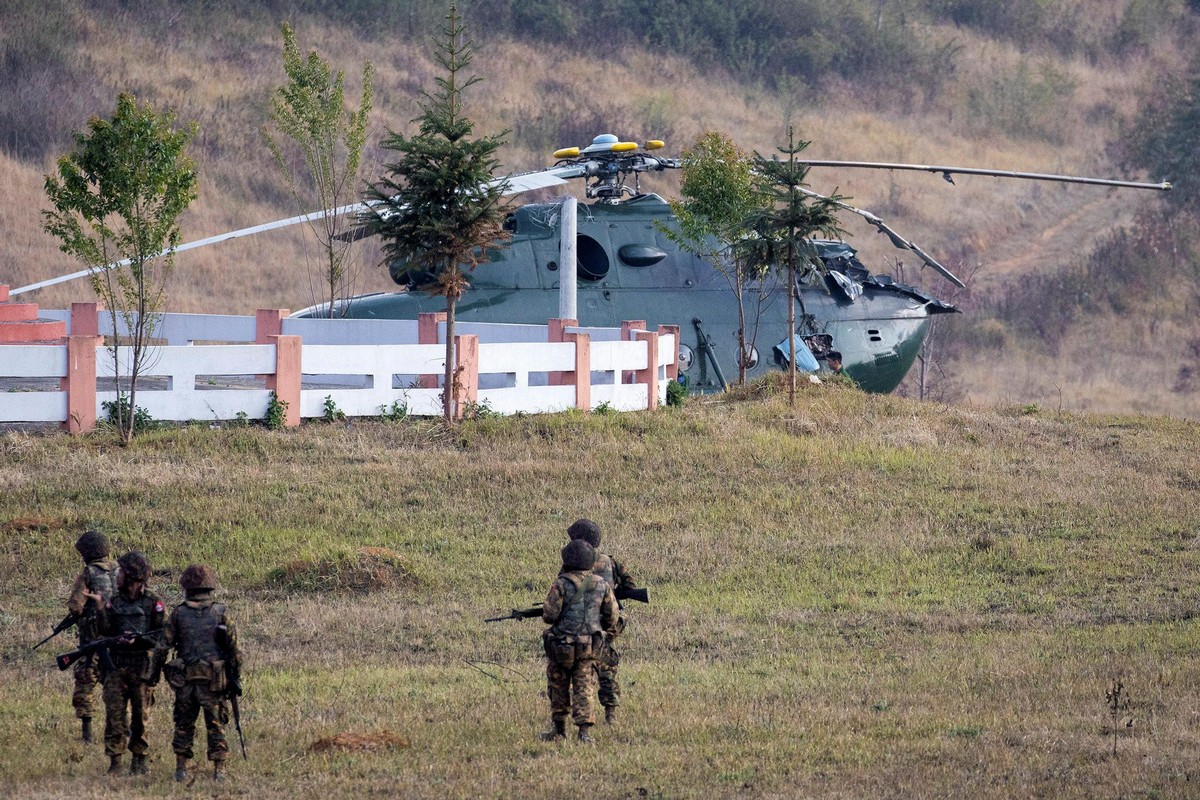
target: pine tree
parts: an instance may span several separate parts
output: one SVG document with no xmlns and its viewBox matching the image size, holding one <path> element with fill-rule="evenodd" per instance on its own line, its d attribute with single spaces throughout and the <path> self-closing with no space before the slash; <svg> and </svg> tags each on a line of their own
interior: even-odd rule
<svg viewBox="0 0 1200 800">
<path fill-rule="evenodd" d="M 423 92 L 418 134 L 410 137 L 391 131 L 381 146 L 398 154 L 396 161 L 384 165 L 389 174 L 368 187 L 367 199 L 372 203 L 365 220 L 370 231 L 384 238 L 383 252 L 394 277 L 408 275 L 414 288 L 446 298 L 447 325 L 443 409 L 447 423 L 454 419 L 455 384 L 454 331 L 456 304 L 470 284 L 466 277 L 507 234 L 503 229 L 503 184 L 490 181 L 499 164 L 496 154 L 505 134 L 473 138 L 474 124 L 463 112 L 463 93 L 482 79 L 465 73 L 471 62 L 471 45 L 456 6 L 452 4 L 434 56 L 444 71 L 432 93 Z"/>
</svg>

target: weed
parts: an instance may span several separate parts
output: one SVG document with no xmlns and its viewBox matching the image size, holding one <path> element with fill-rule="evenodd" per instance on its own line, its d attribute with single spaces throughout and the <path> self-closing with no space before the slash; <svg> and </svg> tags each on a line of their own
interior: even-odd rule
<svg viewBox="0 0 1200 800">
<path fill-rule="evenodd" d="M 468 402 L 464 404 L 462 414 L 463 420 L 478 420 L 503 418 L 503 416 L 500 412 L 493 410 L 490 406 L 489 402 L 485 400 L 481 403 L 475 402 Z"/>
<path fill-rule="evenodd" d="M 1127 720 L 1122 720 L 1131 707 L 1131 701 L 1122 680 L 1118 677 L 1112 679 L 1105 693 L 1106 700 L 1109 716 L 1109 733 L 1112 737 L 1112 755 L 1115 759 L 1117 753 L 1118 739 L 1121 731 L 1127 731 L 1132 729 L 1134 722 L 1132 716 Z"/>
<path fill-rule="evenodd" d="M 327 395 L 324 399 L 323 408 L 323 418 L 325 422 L 330 423 L 338 421 L 345 421 L 346 417 L 345 413 L 339 409 L 331 395 Z"/>
<path fill-rule="evenodd" d="M 280 430 L 284 427 L 288 406 L 288 402 L 279 398 L 275 391 L 271 391 L 267 406 L 264 422 L 268 429 L 274 431 Z"/>
<path fill-rule="evenodd" d="M 686 403 L 688 396 L 688 392 L 685 386 L 675 379 L 668 382 L 666 392 L 666 404 L 670 407 L 681 407 Z"/>
<path fill-rule="evenodd" d="M 381 421 L 388 422 L 400 422 L 408 419 L 409 411 L 407 403 L 396 400 L 390 406 L 384 405 L 380 405 L 380 415 Z"/>
<path fill-rule="evenodd" d="M 121 393 L 116 401 L 105 401 L 101 403 L 105 416 L 105 423 L 115 428 L 118 424 L 118 418 L 128 418 L 129 400 L 127 394 Z M 137 406 L 134 411 L 133 420 L 133 429 L 135 433 L 140 433 L 151 429 L 155 423 L 148 411 L 141 406 Z"/>
<path fill-rule="evenodd" d="M 612 415 L 617 413 L 616 409 L 608 402 L 604 401 L 599 404 L 594 408 L 592 413 L 597 415 L 604 416 Z"/>
</svg>

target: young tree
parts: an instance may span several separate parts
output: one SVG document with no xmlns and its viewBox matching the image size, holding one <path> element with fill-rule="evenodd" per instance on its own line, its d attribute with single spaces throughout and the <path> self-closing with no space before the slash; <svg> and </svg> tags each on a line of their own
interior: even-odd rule
<svg viewBox="0 0 1200 800">
<path fill-rule="evenodd" d="M 725 276 L 736 298 L 738 314 L 737 342 L 738 384 L 745 384 L 747 370 L 751 367 L 761 308 L 766 295 L 766 288 L 761 281 L 756 284 L 753 324 L 747 325 L 746 293 L 749 282 L 765 277 L 762 267 L 754 263 L 740 243 L 747 234 L 746 224 L 758 201 L 751 159 L 727 136 L 713 130 L 701 134 L 692 148 L 684 151 L 680 192 L 684 199 L 671 203 L 679 229 L 665 228 L 663 233 L 683 249 L 708 261 Z"/>
<path fill-rule="evenodd" d="M 372 66 L 369 61 L 363 66 L 362 89 L 357 111 L 346 112 L 344 72 L 339 71 L 334 77 L 328 64 L 314 51 L 302 58 L 291 26 L 283 22 L 284 66 L 289 82 L 277 89 L 272 99 L 270 119 L 280 134 L 290 140 L 304 161 L 304 177 L 298 177 L 289 154 L 268 125 L 263 128 L 264 138 L 301 210 L 320 208 L 329 211 L 346 204 L 346 198 L 357 191 L 356 183 L 372 104 Z M 310 229 L 320 244 L 322 292 L 328 304 L 329 318 L 346 313 L 356 276 L 349 257 L 354 238 L 343 236 L 349 226 L 344 215 L 327 214 L 309 222 Z M 316 287 L 309 284 L 314 300 L 319 298 Z"/>
<path fill-rule="evenodd" d="M 183 130 L 173 129 L 174 116 L 139 105 L 133 95 L 121 93 L 114 116 L 109 120 L 93 117 L 88 124 L 89 134 L 76 132 L 74 150 L 58 159 L 57 177 L 47 174 L 44 187 L 54 210 L 43 211 L 44 229 L 61 240 L 60 248 L 92 268 L 90 278 L 97 295 L 113 314 L 112 348 L 118 400 L 116 417 L 121 443 L 129 444 L 135 432 L 137 378 L 147 370 L 150 344 L 165 297 L 166 283 L 173 265 L 174 249 L 180 241 L 178 219 L 198 193 L 194 161 L 184 153 L 196 130 L 194 123 Z M 128 333 L 129 362 L 121 360 L 118 317 L 123 321 Z M 125 403 L 123 378 L 128 377 L 128 399 Z"/>
<path fill-rule="evenodd" d="M 837 223 L 835 215 L 838 203 L 848 199 L 835 193 L 829 196 L 815 196 L 804 188 L 808 167 L 797 161 L 797 157 L 811 142 L 795 139 L 793 128 L 788 126 L 788 146 L 778 148 L 786 161 L 776 156 L 769 160 L 755 153 L 755 167 L 763 194 L 770 202 L 750 215 L 750 228 L 754 235 L 745 241 L 753 263 L 771 265 L 776 269 L 786 267 L 786 288 L 788 299 L 789 365 L 789 402 L 794 406 L 796 391 L 796 330 L 795 307 L 798 268 L 802 264 L 809 270 L 821 271 L 823 267 L 810 237 L 818 234 L 830 238 L 838 238 L 844 233 Z"/>
<path fill-rule="evenodd" d="M 463 93 L 482 78 L 464 75 L 471 62 L 471 45 L 456 6 L 452 4 L 436 48 L 435 59 L 444 71 L 432 93 L 423 92 L 418 135 L 408 137 L 391 131 L 382 145 L 398 154 L 397 161 L 384 165 L 390 174 L 368 187 L 367 196 L 372 205 L 364 218 L 369 229 L 384 238 L 383 252 L 394 277 L 409 274 L 415 287 L 446 299 L 447 326 L 443 410 L 447 424 L 454 419 L 455 384 L 454 329 L 456 304 L 469 285 L 466 274 L 484 259 L 487 250 L 508 237 L 503 228 L 503 183 L 492 182 L 492 174 L 500 165 L 495 155 L 505 134 L 472 139 L 474 124 L 463 112 Z"/>
</svg>

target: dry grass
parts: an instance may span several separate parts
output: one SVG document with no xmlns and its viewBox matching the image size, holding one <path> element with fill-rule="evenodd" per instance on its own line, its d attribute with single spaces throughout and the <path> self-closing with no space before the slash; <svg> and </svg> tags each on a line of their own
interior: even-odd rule
<svg viewBox="0 0 1200 800">
<path fill-rule="evenodd" d="M 1194 612 L 1200 568 L 1195 474 L 1200 470 L 1200 428 L 1171 419 L 942 407 L 806 384 L 795 409 L 769 395 L 735 402 L 720 398 L 654 414 L 479 419 L 448 435 L 432 424 L 310 425 L 283 434 L 251 429 L 156 431 L 122 450 L 108 439 L 11 434 L 0 437 L 0 521 L 14 521 L 0 548 L 0 703 L 9 735 L 0 740 L 1 787 L 20 797 L 190 796 L 194 791 L 170 783 L 169 706 L 162 694 L 152 716 L 153 772 L 146 780 L 104 781 L 101 749 L 74 743 L 68 679 L 26 649 L 60 613 L 60 599 L 77 564 L 70 543 L 84 524 L 98 524 L 124 548 L 140 546 L 160 570 L 202 560 L 216 566 L 248 656 L 243 709 L 250 761 L 235 760 L 228 793 L 261 797 L 562 797 L 586 781 L 597 793 L 618 797 L 1188 797 L 1200 746 L 1200 666 Z M 480 619 L 539 599 L 554 574 L 566 524 L 584 513 L 602 524 L 608 544 L 651 589 L 653 605 L 633 607 L 624 649 L 625 709 L 618 727 L 601 729 L 596 748 L 538 742 L 547 715 L 537 621 L 483 624 Z M 399 564 L 418 581 L 331 592 L 317 582 L 282 588 L 270 576 L 286 565 L 353 564 L 360 558 Z M 1129 690 L 1131 727 L 1122 716 L 1115 758 L 1105 691 L 1116 678 Z M 396 746 L 360 749 L 384 738 Z"/>
<path fill-rule="evenodd" d="M 669 134 L 668 147 L 676 152 L 706 128 L 728 131 L 746 148 L 770 154 L 782 140 L 789 112 L 813 157 L 957 164 L 1006 169 L 1114 175 L 1103 154 L 1121 119 L 1134 112 L 1145 85 L 1180 67 L 1189 51 L 1164 37 L 1149 54 L 1062 57 L 983 37 L 970 30 L 936 25 L 920 32 L 932 42 L 956 41 L 961 47 L 953 72 L 930 99 L 918 86 L 896 91 L 837 82 L 786 97 L 723 75 L 702 74 L 693 64 L 671 56 L 624 47 L 598 66 L 595 55 L 549 44 L 537 47 L 485 36 L 474 65 L 488 81 L 468 99 L 481 133 L 514 128 L 534 114 L 612 113 L 629 139 Z M 79 9 L 80 52 L 99 97 L 126 89 L 201 126 L 195 149 L 201 177 L 200 197 L 185 218 L 186 241 L 295 214 L 259 135 L 271 89 L 283 80 L 276 22 L 254 13 L 215 35 L 205 14 L 128 11 L 103 18 Z M 953 187 L 928 174 L 813 171 L 810 181 L 816 190 L 840 190 L 856 205 L 883 214 L 890 224 L 957 271 L 979 267 L 976 286 L 981 289 L 1074 260 L 1115 225 L 1129 224 L 1137 210 L 1154 201 L 1148 195 L 960 176 Z M 298 309 L 314 302 L 309 261 L 316 251 L 299 227 L 181 254 L 172 281 L 171 310 L 245 314 L 261 307 Z M 373 143 L 388 129 L 407 131 L 418 111 L 417 92 L 430 86 L 435 72 L 426 44 L 360 34 L 303 16 L 293 20 L 301 47 L 313 47 L 345 73 L 353 96 L 364 60 L 377 69 Z M 0 188 L 9 199 L 0 215 L 8 246 L 0 257 L 0 280 L 15 287 L 78 269 L 40 229 L 44 174 L 54 163 L 31 165 L 0 155 Z M 1045 130 L 1039 139 L 1006 133 L 991 119 L 971 116 L 969 99 L 990 87 L 1011 85 L 1022 67 L 1060 72 L 1074 88 L 1035 119 Z M 1149 391 L 1142 375 L 1113 369 L 1112 387 L 1094 376 L 1108 367 L 1100 360 L 1087 362 L 1065 390 L 1097 408 L 1191 414 L 1190 404 Z M 961 379 L 980 402 L 1043 401 L 1045 388 L 1018 379 L 1034 356 L 1014 351 L 985 376 L 964 368 Z M 1101 42 L 1125 8 L 1115 1 L 1061 8 L 1063 19 L 1074 18 L 1080 41 Z M 853 217 L 845 225 L 866 262 L 881 272 L 903 260 L 912 281 L 914 263 Z M 360 249 L 358 292 L 391 290 L 376 247 Z M 519 171 L 545 166 L 549 153 L 518 141 L 503 151 L 504 168 Z M 24 296 L 52 309 L 91 297 L 83 281 Z M 1130 339 L 1127 323 L 1106 321 L 1110 347 Z M 365 157 L 364 176 L 378 174 L 385 155 L 373 144 Z M 671 177 L 645 181 L 646 188 L 673 196 L 677 181 Z M 1163 371 L 1180 358 L 1180 342 L 1164 341 Z M 919 281 L 936 295 L 948 288 L 927 270 Z M 115 36 L 129 44 L 121 48 L 102 47 Z M 560 147 L 587 141 L 554 141 Z"/>
</svg>

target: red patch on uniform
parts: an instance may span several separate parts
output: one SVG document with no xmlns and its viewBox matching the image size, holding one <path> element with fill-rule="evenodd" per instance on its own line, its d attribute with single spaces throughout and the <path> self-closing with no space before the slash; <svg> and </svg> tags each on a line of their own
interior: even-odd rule
<svg viewBox="0 0 1200 800">
<path fill-rule="evenodd" d="M 155 610 L 157 612 L 164 612 L 164 606 L 161 601 L 156 601 Z"/>
</svg>

